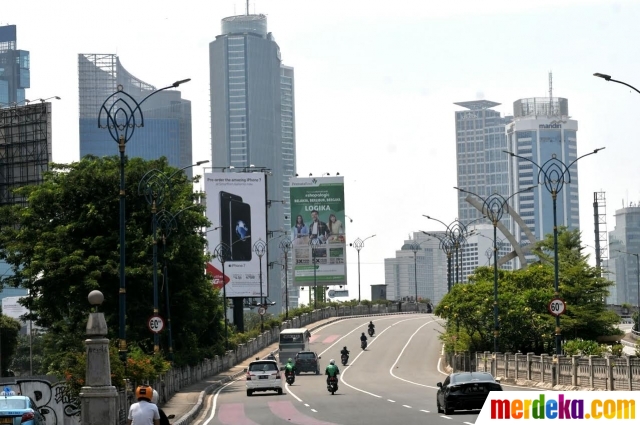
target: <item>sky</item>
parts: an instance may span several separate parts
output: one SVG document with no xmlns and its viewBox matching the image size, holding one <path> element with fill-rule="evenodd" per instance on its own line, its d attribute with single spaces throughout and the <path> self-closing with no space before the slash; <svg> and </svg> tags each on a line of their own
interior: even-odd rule
<svg viewBox="0 0 640 425">
<path fill-rule="evenodd" d="M 580 215 L 583 244 L 594 245 L 593 193 L 606 192 L 607 229 L 613 231 L 615 210 L 640 200 L 639 173 L 640 144 L 634 109 L 640 95 L 627 87 L 592 76 L 595 71 L 640 87 L 640 45 L 636 29 L 640 16 L 640 1 L 585 0 L 486 1 L 462 0 L 451 2 L 416 0 L 326 0 L 319 2 L 292 0 L 251 0 L 250 12 L 265 14 L 286 65 L 295 67 L 297 170 L 300 176 L 341 173 L 345 178 L 346 211 L 353 221 L 345 226 L 349 241 L 374 235 L 361 251 L 362 298 L 369 298 L 369 284 L 384 284 L 384 258 L 391 258 L 413 231 L 441 230 L 438 224 L 421 216 L 425 213 L 448 223 L 457 218 L 454 112 L 459 109 L 454 102 L 484 99 L 502 103 L 494 109 L 511 116 L 514 100 L 549 96 L 549 71 L 553 76 L 553 96 L 569 99 L 569 115 L 578 122 L 578 155 L 606 146 L 604 151 L 580 160 Z M 81 53 L 116 53 L 127 71 L 159 88 L 188 77 L 192 80 L 179 88 L 184 98 L 192 101 L 193 162 L 210 158 L 209 44 L 220 34 L 223 17 L 245 13 L 245 2 L 230 0 L 172 2 L 164 0 L 111 1 L 107 2 L 34 0 L 2 3 L 0 25 L 17 25 L 18 48 L 31 52 L 31 87 L 25 95 L 29 99 L 61 96 L 53 104 L 53 161 L 61 164 L 79 160 L 77 55 Z M 348 250 L 349 293 L 357 295 L 357 256 L 355 250 Z"/>
</svg>

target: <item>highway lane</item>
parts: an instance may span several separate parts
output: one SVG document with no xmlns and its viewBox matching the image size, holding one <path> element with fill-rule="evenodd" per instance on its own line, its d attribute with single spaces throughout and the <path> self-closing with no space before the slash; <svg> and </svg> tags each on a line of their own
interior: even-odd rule
<svg viewBox="0 0 640 425">
<path fill-rule="evenodd" d="M 335 359 L 342 373 L 339 391 L 333 396 L 326 390 L 325 377 L 308 374 L 298 376 L 294 385 L 286 388 L 283 396 L 270 393 L 259 393 L 247 398 L 244 378 L 229 385 L 213 397 L 209 397 L 206 408 L 195 425 L 278 425 L 282 424 L 317 425 L 346 425 L 359 423 L 386 424 L 401 421 L 406 424 L 420 423 L 439 424 L 473 424 L 479 412 L 457 412 L 448 416 L 436 413 L 436 384 L 446 376 L 437 369 L 441 347 L 438 330 L 442 329 L 434 315 L 410 315 L 347 319 L 333 323 L 313 332 L 311 347 L 321 355 L 321 368 L 323 372 L 330 359 Z M 369 339 L 369 347 L 363 352 L 359 347 L 359 335 L 367 329 L 368 320 L 373 320 L 376 325 L 376 335 Z M 352 351 L 347 368 L 340 365 L 340 351 L 345 344 Z M 528 390 L 510 386 L 507 390 Z M 215 399 L 215 412 L 211 414 Z"/>
</svg>

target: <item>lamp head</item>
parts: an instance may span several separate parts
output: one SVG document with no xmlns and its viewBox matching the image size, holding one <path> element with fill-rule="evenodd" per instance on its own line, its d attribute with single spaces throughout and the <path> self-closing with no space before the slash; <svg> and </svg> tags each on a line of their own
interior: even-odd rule
<svg viewBox="0 0 640 425">
<path fill-rule="evenodd" d="M 593 75 L 597 77 L 605 79 L 607 81 L 611 80 L 611 76 L 609 75 L 604 74 L 600 73 L 594 73 Z"/>
<path fill-rule="evenodd" d="M 211 162 L 208 160 L 202 160 L 204 161 L 200 161 L 196 162 L 196 166 L 197 166 Z"/>
<path fill-rule="evenodd" d="M 172 84 L 173 87 L 177 87 L 180 86 L 180 85 L 188 82 L 192 80 L 189 78 L 187 79 L 177 81 Z"/>
</svg>

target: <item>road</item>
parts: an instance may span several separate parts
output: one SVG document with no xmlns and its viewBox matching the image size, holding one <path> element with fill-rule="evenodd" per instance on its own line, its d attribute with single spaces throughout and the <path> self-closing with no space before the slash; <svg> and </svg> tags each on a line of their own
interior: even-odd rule
<svg viewBox="0 0 640 425">
<path fill-rule="evenodd" d="M 280 425 L 284 424 L 313 425 L 389 424 L 408 425 L 419 423 L 473 425 L 480 411 L 457 412 L 448 416 L 437 413 L 435 397 L 437 389 L 436 384 L 444 380 L 445 374 L 440 367 L 439 361 L 441 346 L 438 336 L 442 327 L 434 315 L 415 315 L 375 317 L 376 332 L 365 351 L 360 350 L 359 335 L 367 330 L 368 318 L 347 319 L 329 324 L 313 333 L 311 346 L 321 357 L 321 367 L 323 371 L 331 358 L 340 364 L 340 351 L 345 344 L 352 352 L 347 367 L 340 366 L 341 375 L 338 393 L 332 396 L 326 389 L 325 377 L 308 374 L 298 376 L 293 386 L 287 386 L 284 395 L 279 396 L 275 393 L 257 393 L 247 398 L 244 378 L 230 383 L 209 397 L 201 414 L 193 424 L 200 425 Z M 525 388 L 504 386 L 506 391 L 530 391 Z"/>
</svg>

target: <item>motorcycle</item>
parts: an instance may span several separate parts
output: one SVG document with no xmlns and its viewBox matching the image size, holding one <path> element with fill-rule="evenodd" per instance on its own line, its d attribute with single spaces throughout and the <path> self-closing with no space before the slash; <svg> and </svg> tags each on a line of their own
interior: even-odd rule
<svg viewBox="0 0 640 425">
<path fill-rule="evenodd" d="M 295 373 L 293 372 L 286 372 L 285 375 L 286 381 L 288 385 L 293 385 L 293 384 L 295 381 Z"/>
<path fill-rule="evenodd" d="M 365 350 L 367 346 L 367 342 L 366 340 L 362 340 L 361 342 L 361 346 L 362 350 Z"/>
<path fill-rule="evenodd" d="M 342 365 L 345 366 L 347 365 L 348 359 L 348 355 L 344 354 L 341 357 Z"/>
<path fill-rule="evenodd" d="M 330 377 L 329 379 L 329 383 L 327 388 L 329 392 L 331 392 L 332 396 L 338 389 L 338 381 L 337 377 Z"/>
<path fill-rule="evenodd" d="M 374 328 L 370 327 L 368 330 L 368 333 L 371 338 L 374 334 Z"/>
</svg>

